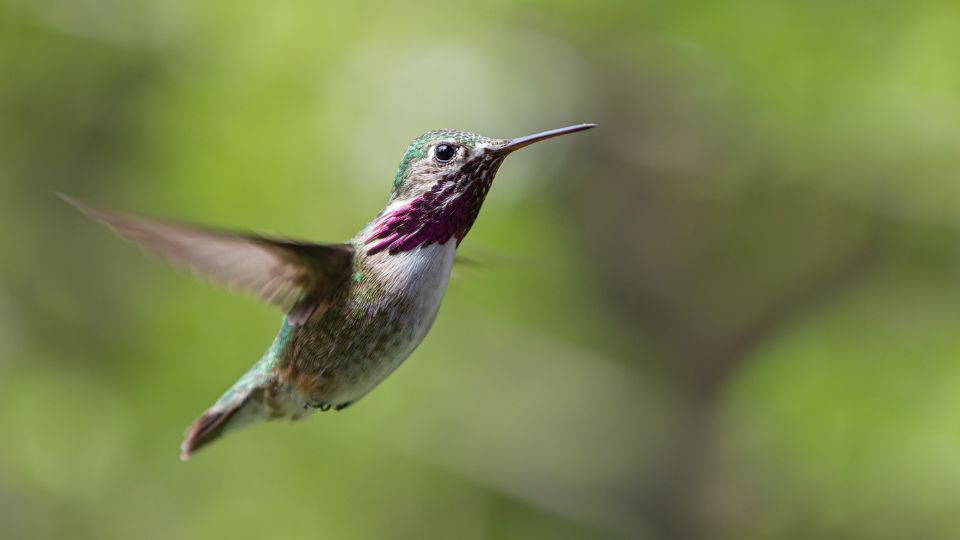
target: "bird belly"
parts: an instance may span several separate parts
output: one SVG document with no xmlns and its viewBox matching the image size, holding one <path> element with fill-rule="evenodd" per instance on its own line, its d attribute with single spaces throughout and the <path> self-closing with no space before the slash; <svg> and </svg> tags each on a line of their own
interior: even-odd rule
<svg viewBox="0 0 960 540">
<path fill-rule="evenodd" d="M 383 252 L 357 261 L 354 287 L 341 308 L 325 316 L 315 328 L 304 328 L 305 339 L 297 339 L 301 349 L 297 363 L 301 365 L 300 376 L 305 383 L 300 388 L 309 389 L 309 401 L 319 406 L 340 407 L 355 402 L 375 387 L 399 366 L 421 342 L 433 324 L 446 289 L 456 250 L 455 241 L 450 241 L 393 255 Z"/>
</svg>

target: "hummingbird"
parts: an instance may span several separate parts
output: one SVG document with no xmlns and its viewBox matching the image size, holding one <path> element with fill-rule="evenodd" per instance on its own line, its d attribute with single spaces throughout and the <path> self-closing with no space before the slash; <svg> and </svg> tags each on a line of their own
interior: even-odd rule
<svg viewBox="0 0 960 540">
<path fill-rule="evenodd" d="M 536 142 L 589 129 L 596 124 L 579 124 L 512 139 L 497 139 L 459 130 L 443 129 L 425 132 L 410 143 L 399 164 L 386 206 L 352 238 L 345 243 L 323 244 L 210 228 L 99 209 L 62 194 L 57 194 L 86 215 L 106 225 L 119 236 L 215 282 L 251 293 L 285 312 L 278 334 L 262 357 L 186 429 L 180 455 L 183 461 L 224 434 L 261 420 L 300 420 L 318 411 L 343 410 L 361 399 L 397 368 L 422 341 L 433 324 L 446 289 L 457 249 L 474 223 L 499 168 L 507 155 Z"/>
</svg>

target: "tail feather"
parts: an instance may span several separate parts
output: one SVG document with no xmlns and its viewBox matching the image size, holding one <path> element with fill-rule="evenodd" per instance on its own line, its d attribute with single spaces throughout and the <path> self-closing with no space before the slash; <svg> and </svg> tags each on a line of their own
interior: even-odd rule
<svg viewBox="0 0 960 540">
<path fill-rule="evenodd" d="M 194 421 L 187 430 L 180 449 L 180 458 L 185 461 L 189 459 L 193 453 L 217 439 L 222 435 L 229 422 L 243 406 L 248 401 L 245 399 L 226 409 L 211 408 Z"/>
<path fill-rule="evenodd" d="M 197 451 L 214 441 L 223 435 L 260 420 L 269 420 L 277 418 L 285 418 L 296 419 L 302 416 L 302 400 L 297 400 L 277 378 L 274 371 L 280 341 L 284 336 L 283 331 L 264 357 L 249 370 L 230 388 L 222 395 L 218 401 L 193 422 L 187 430 L 181 448 L 181 460 L 187 460 Z"/>
</svg>

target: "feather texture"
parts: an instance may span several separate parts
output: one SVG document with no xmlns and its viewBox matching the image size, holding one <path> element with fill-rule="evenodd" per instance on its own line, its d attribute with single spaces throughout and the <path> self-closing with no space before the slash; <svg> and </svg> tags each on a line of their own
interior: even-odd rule
<svg viewBox="0 0 960 540">
<path fill-rule="evenodd" d="M 349 276 L 353 253 L 349 244 L 318 244 L 210 229 L 169 221 L 98 209 L 62 194 L 57 194 L 88 216 L 103 223 L 119 236 L 135 242 L 146 250 L 162 255 L 175 265 L 186 268 L 215 282 L 254 294 L 262 300 L 287 310 L 291 323 L 302 324 Z"/>
</svg>

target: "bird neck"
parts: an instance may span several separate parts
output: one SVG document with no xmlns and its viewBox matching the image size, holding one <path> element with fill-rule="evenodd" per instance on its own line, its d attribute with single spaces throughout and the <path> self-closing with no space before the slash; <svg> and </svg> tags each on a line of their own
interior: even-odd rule
<svg viewBox="0 0 960 540">
<path fill-rule="evenodd" d="M 369 256 L 384 251 L 390 255 L 394 255 L 434 244 L 444 244 L 452 239 L 459 245 L 468 233 L 478 215 L 501 160 L 476 160 L 465 165 L 455 173 L 441 177 L 427 190 L 406 200 L 391 202 L 368 227 L 368 234 L 363 240 Z"/>
</svg>

